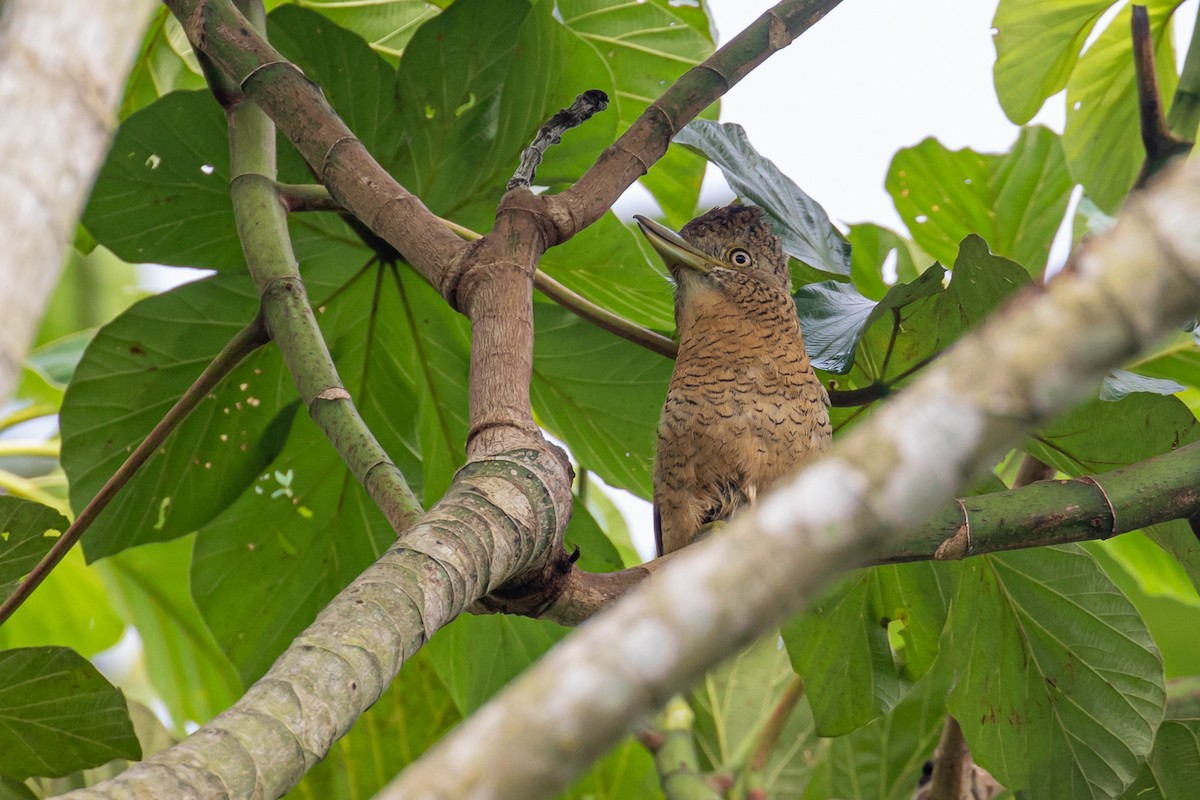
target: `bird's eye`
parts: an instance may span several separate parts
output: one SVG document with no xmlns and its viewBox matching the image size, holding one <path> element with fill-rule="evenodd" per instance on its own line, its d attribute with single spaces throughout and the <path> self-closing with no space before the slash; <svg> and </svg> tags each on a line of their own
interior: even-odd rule
<svg viewBox="0 0 1200 800">
<path fill-rule="evenodd" d="M 751 266 L 753 260 L 750 254 L 745 249 L 734 249 L 729 254 L 729 260 L 735 267 L 744 268 Z"/>
</svg>

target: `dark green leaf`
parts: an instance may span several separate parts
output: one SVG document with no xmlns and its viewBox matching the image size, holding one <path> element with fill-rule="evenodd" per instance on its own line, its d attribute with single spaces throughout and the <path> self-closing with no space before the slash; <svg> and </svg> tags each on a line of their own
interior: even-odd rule
<svg viewBox="0 0 1200 800">
<path fill-rule="evenodd" d="M 803 677 L 817 729 L 822 736 L 835 736 L 851 732 L 892 709 L 933 663 L 955 583 L 956 567 L 932 563 L 880 567 L 857 572 L 815 603 L 810 611 L 792 620 L 784 627 L 783 636 L 795 670 Z"/>
<path fill-rule="evenodd" d="M 128 623 L 136 627 L 144 650 L 146 671 L 157 697 L 162 701 L 180 733 L 187 721 L 203 724 L 231 705 L 242 693 L 243 687 L 229 661 L 221 651 L 199 614 L 190 591 L 189 571 L 194 537 L 189 536 L 172 542 L 150 544 L 126 550 L 97 565 L 105 579 L 109 597 Z"/>
<path fill-rule="evenodd" d="M 228 142 L 224 115 L 208 91 L 170 93 L 123 121 L 83 215 L 83 222 L 95 239 L 131 264 L 145 262 L 232 271 L 242 269 L 244 264 L 233 220 L 229 188 Z"/>
<path fill-rule="evenodd" d="M 535 331 L 534 374 L 531 391 L 535 412 L 541 425 L 567 444 L 582 467 L 596 471 L 610 484 L 649 499 L 651 492 L 651 475 L 657 423 L 672 366 L 670 361 L 588 324 L 561 308 L 540 304 L 535 307 Z"/>
<path fill-rule="evenodd" d="M 1000 0 L 993 24 L 995 29 L 994 40 L 997 56 L 994 68 L 994 80 L 999 101 L 1010 120 L 1019 125 L 1027 123 L 1050 97 L 1065 88 L 1088 36 L 1104 12 L 1116 0 L 1070 0 L 1046 3 L 1041 0 Z"/>
<path fill-rule="evenodd" d="M 673 141 L 694 149 L 719 166 L 731 187 L 738 196 L 763 208 L 771 221 L 773 231 L 782 239 L 784 252 L 817 269 L 834 274 L 849 275 L 851 270 L 850 246 L 832 224 L 823 208 L 774 165 L 755 151 L 740 125 L 697 120 L 678 133 Z"/>
<path fill-rule="evenodd" d="M 961 244 L 948 287 L 942 288 L 945 271 L 935 267 L 928 268 L 913 284 L 893 286 L 875 310 L 865 326 L 848 382 L 851 387 L 869 386 L 878 381 L 894 386 L 925 365 L 1022 286 L 1029 283 L 1029 277 L 1019 265 L 989 253 L 986 243 L 975 236 L 969 236 Z"/>
<path fill-rule="evenodd" d="M 1184 404 L 1175 397 L 1138 392 L 1116 402 L 1092 401 L 1057 418 L 1026 443 L 1026 451 L 1068 475 L 1075 476 L 1103 472 L 1150 458 L 1200 438 L 1200 424 Z"/>
<path fill-rule="evenodd" d="M 1036 127 L 1023 129 L 1010 152 L 1002 155 L 983 154 L 967 149 L 951 151 L 932 138 L 898 152 L 889 167 L 886 187 L 915 242 L 933 257 L 946 264 L 955 258 L 959 242 L 972 233 L 985 238 L 994 253 L 1014 260 L 1039 277 L 1047 265 L 1050 248 L 1065 213 L 1073 183 L 1068 173 L 1058 135 L 1047 129 Z"/>
<path fill-rule="evenodd" d="M 1130 603 L 1112 584 L 1091 557 L 1076 547 L 1020 551 L 965 560 L 944 649 L 952 663 L 956 680 L 948 709 L 960 723 L 975 759 L 1009 789 L 1025 789 L 1029 798 L 1109 798 L 1119 795 L 1134 778 L 1141 760 L 1149 754 L 1165 699 L 1161 660 L 1145 627 Z"/>
<path fill-rule="evenodd" d="M 947 688 L 947 678 L 936 671 L 923 678 L 902 701 L 885 716 L 858 730 L 830 741 L 829 760 L 831 768 L 830 791 L 826 797 L 890 800 L 908 800 L 913 797 L 926 759 L 932 756 L 943 726 Z"/>
<path fill-rule="evenodd" d="M 464 614 L 436 634 L 426 647 L 431 663 L 462 714 L 471 714 L 500 689 L 524 670 L 567 633 L 567 629 L 548 621 L 499 614 L 483 616 Z"/>
<path fill-rule="evenodd" d="M 407 134 L 397 177 L 434 212 L 476 227 L 489 217 L 508 176 L 516 166 L 516 155 L 544 119 L 542 106 L 526 95 L 519 111 L 527 115 L 524 141 L 507 141 L 499 148 L 501 104 L 506 75 L 515 56 L 518 37 L 531 8 L 525 0 L 461 0 L 420 26 L 409 42 L 401 58 L 396 90 L 399 118 Z M 478 200 L 488 202 L 473 214 L 463 215 L 464 207 Z M 532 15 L 536 23 L 543 15 Z"/>
<path fill-rule="evenodd" d="M 834 280 L 803 285 L 794 295 L 803 333 L 805 348 L 815 368 L 838 374 L 844 374 L 851 368 L 859 338 L 878 304 L 858 292 L 854 285 Z"/>
<path fill-rule="evenodd" d="M 31 501 L 9 496 L 0 496 L 0 598 L 5 598 L 15 589 L 20 581 L 44 556 L 67 528 L 69 524 L 65 517 L 53 509 Z"/>
<path fill-rule="evenodd" d="M 191 284 L 140 302 L 97 333 L 87 350 L 66 395 L 61 414 L 63 433 L 62 463 L 69 477 L 73 506 L 81 510 L 232 336 L 253 318 L 258 306 L 250 280 L 237 276 L 224 276 Z M 295 390 L 276 353 L 266 349 L 251 356 L 196 409 L 122 491 L 84 537 L 85 552 L 93 560 L 133 545 L 176 538 L 201 526 L 250 485 L 280 449 L 295 411 Z"/>
<path fill-rule="evenodd" d="M 1158 730 L 1153 750 L 1147 762 L 1143 764 L 1134 783 L 1120 796 L 1124 800 L 1170 800 L 1200 796 L 1200 720 L 1169 720 L 1163 723 Z"/>
<path fill-rule="evenodd" d="M 100 765 L 114 758 L 138 759 L 141 755 L 122 693 L 110 685 L 89 662 L 70 649 L 61 647 L 11 649 L 0 652 L 0 717 L 5 721 L 0 727 L 0 775 L 19 780 L 34 776 L 58 776 L 83 768 Z"/>
<path fill-rule="evenodd" d="M 882 299 L 891 285 L 897 282 L 906 283 L 914 280 L 934 261 L 913 242 L 886 228 L 870 223 L 851 225 L 848 237 L 851 247 L 851 278 L 856 288 L 865 296 L 874 300 Z M 885 279 L 883 267 L 889 258 L 894 258 L 895 274 L 890 280 Z"/>
</svg>

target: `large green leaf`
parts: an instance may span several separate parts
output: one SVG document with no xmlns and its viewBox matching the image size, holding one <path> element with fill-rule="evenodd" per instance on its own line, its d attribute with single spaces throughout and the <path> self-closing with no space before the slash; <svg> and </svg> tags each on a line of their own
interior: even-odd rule
<svg viewBox="0 0 1200 800">
<path fill-rule="evenodd" d="M 197 90 L 205 88 L 205 81 L 180 23 L 166 7 L 160 7 L 144 37 L 141 50 L 131 68 L 120 110 L 120 118 L 124 119 L 134 112 L 148 105 L 162 96 L 176 90 Z"/>
<path fill-rule="evenodd" d="M 950 151 L 931 137 L 913 147 L 901 149 L 891 161 L 885 185 L 916 244 L 942 263 L 952 263 L 960 241 L 971 233 L 984 237 L 994 253 L 1016 260 L 1035 276 L 1041 275 L 1046 266 L 1051 245 L 1064 216 L 1073 184 L 1067 169 L 1058 135 L 1044 127 L 1023 128 L 1010 152 L 1000 155 L 981 154 L 969 149 Z"/>
<path fill-rule="evenodd" d="M 1092 401 L 1057 418 L 1026 442 L 1026 451 L 1068 475 L 1076 476 L 1107 471 L 1159 455 L 1200 438 L 1200 424 L 1186 406 L 1174 396 L 1165 396 L 1138 392 L 1115 402 Z"/>
<path fill-rule="evenodd" d="M 99 766 L 75 771 L 57 778 L 38 777 L 28 782 L 39 792 L 37 796 L 43 798 L 60 796 L 77 789 L 89 788 L 101 782 L 113 779 L 137 762 L 118 757 Z M 151 710 L 143 704 L 130 700 L 127 705 L 130 719 L 141 750 L 141 758 L 147 759 L 178 742 Z"/>
<path fill-rule="evenodd" d="M 568 630 L 552 622 L 500 614 L 480 616 L 464 614 L 436 634 L 426 647 L 431 663 L 463 716 L 472 713 L 500 689 L 529 666 L 566 634 Z"/>
<path fill-rule="evenodd" d="M 534 376 L 530 391 L 539 422 L 568 446 L 582 468 L 596 471 L 610 484 L 648 499 L 651 494 L 651 475 L 657 422 L 672 366 L 670 361 L 588 324 L 560 308 L 539 304 L 535 309 Z"/>
<path fill-rule="evenodd" d="M 583 777 L 563 796 L 565 800 L 625 800 L 629 798 L 646 798 L 657 797 L 659 790 L 659 779 L 653 758 L 645 746 L 632 738 L 628 738 L 595 763 L 590 771 Z"/>
<path fill-rule="evenodd" d="M 228 145 L 224 115 L 208 91 L 170 93 L 123 121 L 82 216 L 91 235 L 121 258 L 132 263 L 146 262 L 220 270 L 242 270 L 243 260 L 233 221 L 229 187 Z"/>
<path fill-rule="evenodd" d="M 69 524 L 66 518 L 52 508 L 16 497 L 0 496 L 0 598 L 8 597 L 19 583 L 50 549 Z"/>
<path fill-rule="evenodd" d="M 892 709 L 933 664 L 955 584 L 956 566 L 930 563 L 878 567 L 861 571 L 844 579 L 835 590 L 824 595 L 808 612 L 795 618 L 784 627 L 783 637 L 794 667 L 804 679 L 817 730 L 823 736 L 836 736 L 851 732 Z"/>
<path fill-rule="evenodd" d="M 1043 0 L 999 0 L 993 24 L 997 57 L 994 67 L 994 80 L 998 98 L 1008 118 L 1018 125 L 1026 124 L 1050 97 L 1065 88 L 1088 36 L 1105 11 L 1114 4 L 1115 0 L 1058 0 L 1049 4 Z"/>
<path fill-rule="evenodd" d="M 541 260 L 539 268 L 569 288 L 601 306 L 636 323 L 662 331 L 672 331 L 674 327 L 672 286 L 661 265 L 661 259 L 649 249 L 644 238 L 621 223 L 612 212 L 607 212 L 597 223 L 589 227 L 563 245 L 549 250 Z"/>
<path fill-rule="evenodd" d="M 1124 800 L 1170 800 L 1200 796 L 1200 720 L 1167 720 L 1159 727 L 1153 749 L 1147 762 L 1143 764 L 1135 781 L 1120 797 Z"/>
<path fill-rule="evenodd" d="M 194 537 L 186 537 L 172 542 L 151 544 L 127 550 L 97 565 L 106 583 L 109 598 L 128 622 L 136 628 L 144 649 L 146 670 L 157 697 L 161 699 L 178 731 L 182 733 L 187 722 L 204 723 L 231 705 L 242 694 L 243 686 L 199 614 L 190 592 L 189 569 Z"/>
<path fill-rule="evenodd" d="M 123 121 L 82 219 L 94 238 L 125 260 L 231 271 L 243 270 L 243 256 L 236 232 L 229 193 L 228 139 L 224 115 L 208 92 L 172 92 Z M 269 16 L 272 43 L 304 69 L 307 76 L 320 84 L 328 100 L 383 166 L 394 169 L 404 137 L 393 94 L 395 71 L 357 36 L 334 25 L 321 15 L 289 4 Z M 322 245 L 307 240 L 323 239 L 325 249 L 348 236 L 346 227 L 329 215 L 306 216 L 291 222 L 298 235 L 295 250 L 302 261 Z M 311 181 L 311 175 L 290 144 L 279 146 L 281 179 L 299 182 Z"/>
<path fill-rule="evenodd" d="M 248 277 L 224 276 L 186 285 L 138 303 L 94 337 L 67 391 L 60 416 L 63 431 L 62 464 L 69 478 L 73 506 L 81 510 L 230 338 L 253 318 L 258 306 Z M 115 499 L 84 537 L 84 550 L 92 560 L 140 543 L 169 540 L 197 529 L 247 488 L 279 451 L 295 412 L 294 391 L 277 355 L 267 349 L 252 356 L 200 404 Z"/>
<path fill-rule="evenodd" d="M 763 208 L 770 219 L 773 232 L 781 238 L 784 252 L 814 268 L 834 274 L 849 275 L 851 268 L 850 245 L 833 225 L 824 209 L 772 163 L 754 149 L 740 125 L 699 120 L 690 124 L 676 135 L 675 142 L 692 148 L 719 166 L 727 181 L 738 196 Z"/>
<path fill-rule="evenodd" d="M 1146 157 L 1140 134 L 1137 91 L 1132 51 L 1131 12 L 1128 4 L 1113 19 L 1082 57 L 1067 82 L 1067 112 L 1063 138 L 1063 146 L 1072 177 L 1084 186 L 1089 197 L 1105 212 L 1116 213 L 1133 184 Z M 1170 16 L 1184 0 L 1146 0 L 1156 56 L 1157 77 L 1161 95 L 1168 103 L 1178 81 L 1171 35 Z"/>
<path fill-rule="evenodd" d="M 924 271 L 910 283 L 893 285 L 878 303 L 873 303 L 848 284 L 827 282 L 803 286 L 794 294 L 808 352 L 820 369 L 847 374 L 840 388 L 855 389 L 883 384 L 892 387 L 908 378 L 1030 280 L 1020 265 L 989 253 L 986 243 L 974 234 L 962 241 L 948 287 L 943 285 L 948 273 L 937 264 Z M 835 428 L 845 419 L 845 412 L 834 408 Z"/>
<path fill-rule="evenodd" d="M 695 737 L 703 771 L 730 774 L 747 772 L 766 725 L 797 678 L 791 667 L 786 652 L 779 647 L 777 637 L 766 635 L 736 656 L 709 672 L 688 699 L 695 713 Z M 791 712 L 778 736 L 765 768 L 756 776 L 742 775 L 741 781 L 754 780 L 754 786 L 774 798 L 799 798 L 811 779 L 811 753 L 820 746 L 811 715 L 805 703 L 799 702 Z"/>
<path fill-rule="evenodd" d="M 397 177 L 434 212 L 477 227 L 488 218 L 516 164 L 517 154 L 544 119 L 544 101 L 538 95 L 544 84 L 539 80 L 529 87 L 510 85 L 505 79 L 510 67 L 516 62 L 519 36 L 545 37 L 544 28 L 553 24 L 544 8 L 532 14 L 527 0 L 461 0 L 417 29 L 401 58 L 396 93 L 400 121 L 407 134 Z M 504 114 L 520 113 L 521 123 L 500 121 Z M 540 64 L 545 73 L 553 73 L 558 64 Z M 519 139 L 512 139 L 514 126 L 526 134 Z M 522 26 L 528 18 L 531 28 Z"/>
<path fill-rule="evenodd" d="M 616 91 L 610 95 L 620 130 L 624 130 L 679 76 L 712 53 L 714 40 L 704 5 L 662 0 L 633 3 L 622 0 L 559 0 L 556 5 L 565 26 L 596 54 L 612 77 Z M 704 160 L 673 147 L 642 179 L 672 225 L 681 226 L 694 213 L 705 168 Z M 715 106 L 704 113 L 715 117 Z M 580 85 L 574 91 L 591 87 Z"/>
<path fill-rule="evenodd" d="M 113 608 L 107 591 L 96 568 L 85 565 L 80 548 L 72 548 L 41 585 L 0 628 L 0 647 L 7 648 L 66 645 L 88 657 L 116 645 L 127 625 Z"/>
<path fill-rule="evenodd" d="M 379 0 L 369 3 L 347 3 L 343 0 L 299 0 L 303 5 L 327 17 L 339 26 L 355 33 L 368 42 L 371 48 L 384 55 L 395 58 L 399 56 L 418 26 L 423 22 L 438 13 L 438 7 L 423 0 Z"/>
<path fill-rule="evenodd" d="M 426 653 L 419 652 L 405 663 L 398 677 L 371 708 L 358 720 L 348 734 L 336 741 L 324 759 L 314 767 L 286 797 L 292 800 L 307 798 L 314 800 L 349 800 L 374 796 L 403 768 L 414 761 L 460 720 L 460 713 L 436 674 Z"/>
<path fill-rule="evenodd" d="M 872 223 L 851 224 L 848 237 L 851 247 L 851 277 L 854 285 L 861 294 L 873 300 L 880 300 L 894 282 L 912 282 L 934 261 L 918 245 L 891 230 Z M 883 273 L 885 263 L 894 256 L 895 276 L 888 281 Z"/>
<path fill-rule="evenodd" d="M 922 679 L 903 700 L 887 714 L 850 734 L 831 739 L 829 752 L 830 774 L 830 792 L 825 796 L 861 800 L 907 800 L 913 796 L 926 761 L 933 753 L 943 726 L 947 688 L 946 676 L 935 670 Z"/>
<path fill-rule="evenodd" d="M 1134 780 L 1141 760 L 1149 754 L 1165 699 L 1161 660 L 1140 617 L 1091 557 L 1075 546 L 1014 552 L 967 560 L 953 605 L 945 650 L 956 675 L 948 709 L 960 723 L 975 759 L 1009 789 L 1023 789 L 1029 798 L 1110 798 L 1118 795 Z"/>
<path fill-rule="evenodd" d="M 44 647 L 0 651 L 0 720 L 0 776 L 20 780 L 33 776 L 56 776 L 104 763 L 115 758 L 138 759 L 141 755 L 122 693 L 107 682 L 90 663 L 67 647 Z"/>
</svg>

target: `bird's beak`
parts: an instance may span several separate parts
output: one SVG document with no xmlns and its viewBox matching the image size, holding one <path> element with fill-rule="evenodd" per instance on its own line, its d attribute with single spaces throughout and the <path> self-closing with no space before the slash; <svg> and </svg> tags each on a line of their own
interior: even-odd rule
<svg viewBox="0 0 1200 800">
<path fill-rule="evenodd" d="M 703 274 L 711 272 L 714 266 L 723 266 L 710 256 L 698 250 L 673 231 L 658 223 L 641 215 L 635 215 L 634 218 L 650 244 L 660 255 L 668 267 L 681 266 Z"/>
</svg>

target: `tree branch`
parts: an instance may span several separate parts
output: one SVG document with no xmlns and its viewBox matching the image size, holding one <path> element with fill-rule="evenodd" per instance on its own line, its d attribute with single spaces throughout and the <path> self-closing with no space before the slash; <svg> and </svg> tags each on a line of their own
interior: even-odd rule
<svg viewBox="0 0 1200 800">
<path fill-rule="evenodd" d="M 729 522 L 723 534 L 693 545 L 654 579 L 571 635 L 390 784 L 379 797 L 450 797 L 537 798 L 554 796 L 641 717 L 693 682 L 709 667 L 803 608 L 836 575 L 862 561 L 864 554 L 889 548 L 951 498 L 956 489 L 1026 431 L 1087 397 L 1109 369 L 1147 348 L 1192 313 L 1200 301 L 1200 240 L 1192 235 L 1192 221 L 1200 211 L 1200 164 L 1185 163 L 1129 204 L 1113 232 L 1094 239 L 1080 259 L 1077 274 L 1052 281 L 1043 295 L 1017 306 L 1009 305 L 966 337 L 896 397 L 834 444 L 833 450 Z"/>
</svg>

